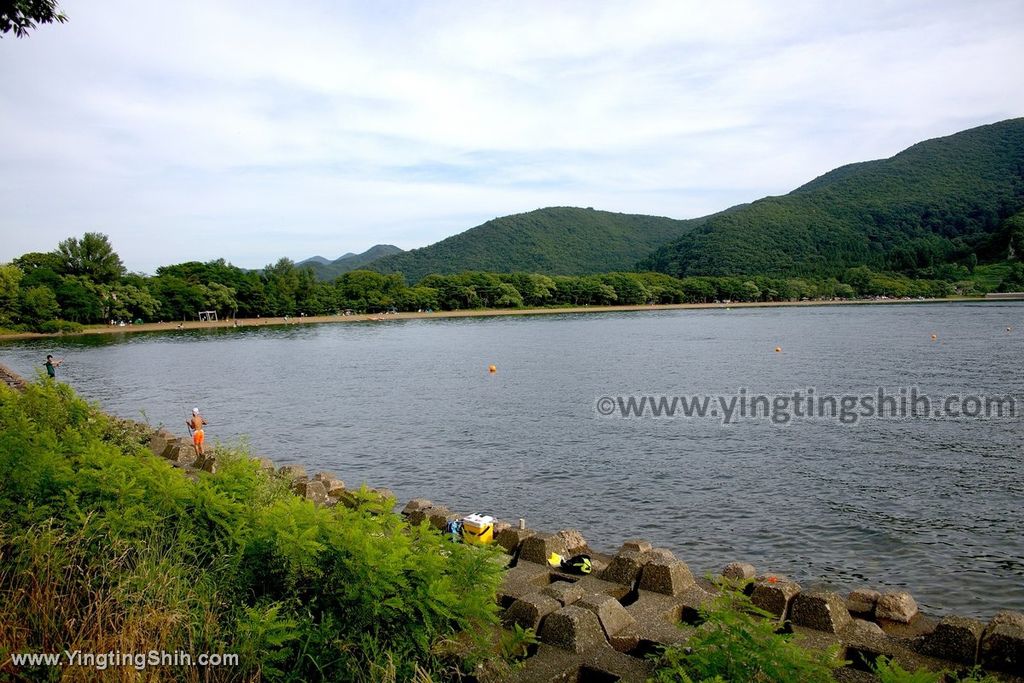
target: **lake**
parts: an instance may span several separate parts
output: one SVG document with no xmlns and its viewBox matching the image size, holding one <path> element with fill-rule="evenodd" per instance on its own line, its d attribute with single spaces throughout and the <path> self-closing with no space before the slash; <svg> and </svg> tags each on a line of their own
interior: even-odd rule
<svg viewBox="0 0 1024 683">
<path fill-rule="evenodd" d="M 168 426 L 179 434 L 193 405 L 209 419 L 208 442 L 248 440 L 254 452 L 276 461 L 333 471 L 348 483 L 390 487 L 401 501 L 423 496 L 463 513 L 479 512 L 549 531 L 577 527 L 597 550 L 613 551 L 627 538 L 643 537 L 672 550 L 699 575 L 738 560 L 797 579 L 806 587 L 908 589 L 928 612 L 987 617 L 1000 609 L 1024 610 L 1024 302 L 721 309 L 420 320 L 249 328 L 21 341 L 0 344 L 0 361 L 30 378 L 49 352 L 66 359 L 57 376 L 113 414 Z M 1017 418 L 917 417 L 862 418 L 849 425 L 836 419 L 794 418 L 784 425 L 765 417 L 734 419 L 601 416 L 601 397 L 788 395 L 813 389 L 816 396 L 875 396 L 881 386 L 889 396 L 911 388 L 934 399 L 952 394 L 1017 398 Z"/>
</svg>

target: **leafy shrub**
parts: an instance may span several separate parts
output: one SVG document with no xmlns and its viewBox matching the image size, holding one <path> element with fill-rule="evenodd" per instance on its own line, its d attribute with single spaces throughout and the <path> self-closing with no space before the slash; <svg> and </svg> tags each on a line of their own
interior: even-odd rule
<svg viewBox="0 0 1024 683">
<path fill-rule="evenodd" d="M 73 334 L 82 332 L 84 326 L 80 323 L 64 320 L 57 319 L 53 320 L 48 320 L 41 323 L 37 326 L 37 331 L 48 334 L 61 333 Z"/>
<path fill-rule="evenodd" d="M 401 680 L 454 677 L 495 656 L 490 636 L 497 624 L 496 592 L 503 570 L 496 551 L 448 543 L 426 526 L 412 527 L 388 509 L 319 507 L 290 493 L 285 483 L 264 473 L 245 453 L 218 450 L 219 471 L 192 481 L 144 448 L 135 429 L 101 414 L 75 396 L 67 385 L 40 381 L 21 394 L 0 386 L 0 625 L 0 678 L 12 672 L 9 653 L 78 650 L 85 652 L 146 652 L 154 648 L 166 651 L 238 653 L 240 665 L 201 672 L 203 680 Z M 160 672 L 177 680 L 196 679 L 195 670 L 182 666 Z M 59 677 L 59 669 L 17 674 L 43 679 Z M 120 676 L 116 670 L 78 672 L 87 678 Z M 442 647 L 457 640 L 457 649 Z"/>
<path fill-rule="evenodd" d="M 825 651 L 806 649 L 793 642 L 793 635 L 778 633 L 771 615 L 756 607 L 743 592 L 723 583 L 721 594 L 699 611 L 703 622 L 685 644 L 665 648 L 658 657 L 654 680 L 660 683 L 683 682 L 743 681 L 753 683 L 786 683 L 794 680 L 809 683 L 833 683 L 832 670 L 844 665 L 835 648 Z"/>
</svg>

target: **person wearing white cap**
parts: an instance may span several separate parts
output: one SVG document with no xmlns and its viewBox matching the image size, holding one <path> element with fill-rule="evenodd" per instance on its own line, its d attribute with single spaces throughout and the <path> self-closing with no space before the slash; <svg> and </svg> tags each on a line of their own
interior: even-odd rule
<svg viewBox="0 0 1024 683">
<path fill-rule="evenodd" d="M 208 423 L 200 414 L 198 407 L 192 409 L 192 416 L 186 422 L 192 434 L 194 446 L 197 456 L 204 456 L 203 444 L 204 440 L 204 426 Z"/>
</svg>

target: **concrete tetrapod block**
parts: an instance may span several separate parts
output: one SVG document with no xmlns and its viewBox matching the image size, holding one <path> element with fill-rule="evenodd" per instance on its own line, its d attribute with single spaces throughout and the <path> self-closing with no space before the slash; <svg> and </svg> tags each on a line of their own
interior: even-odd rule
<svg viewBox="0 0 1024 683">
<path fill-rule="evenodd" d="M 283 477 L 291 479 L 296 479 L 307 478 L 307 474 L 305 468 L 299 465 L 284 465 L 278 469 L 278 474 Z"/>
<path fill-rule="evenodd" d="M 980 620 L 957 616 L 945 616 L 933 632 L 923 637 L 920 648 L 922 654 L 949 660 L 964 665 L 974 665 L 977 661 L 979 645 L 985 626 Z"/>
<path fill-rule="evenodd" d="M 875 618 L 906 624 L 910 622 L 918 612 L 918 606 L 912 596 L 906 592 L 890 592 L 884 594 L 879 598 L 875 608 Z"/>
<path fill-rule="evenodd" d="M 604 646 L 608 647 L 603 630 L 596 614 L 583 608 L 571 605 L 549 615 L 544 619 L 539 632 L 539 638 L 542 642 L 578 653 Z"/>
<path fill-rule="evenodd" d="M 566 549 L 566 553 L 570 556 L 582 553 L 589 553 L 589 547 L 586 540 L 578 530 L 572 529 L 559 530 L 556 535 L 563 539 Z"/>
<path fill-rule="evenodd" d="M 524 540 L 536 534 L 536 531 L 528 529 L 521 529 L 511 526 L 495 532 L 495 542 L 505 550 L 508 554 L 514 554 L 520 547 Z"/>
<path fill-rule="evenodd" d="M 562 581 L 556 581 L 545 588 L 540 592 L 559 601 L 563 607 L 574 603 L 584 596 L 584 590 L 574 583 Z"/>
<path fill-rule="evenodd" d="M 849 594 L 846 603 L 847 609 L 852 613 L 864 615 L 873 615 L 881 595 L 878 591 L 871 589 L 856 589 Z"/>
<path fill-rule="evenodd" d="M 680 560 L 674 559 L 669 560 L 662 557 L 658 557 L 643 566 L 641 570 L 639 586 L 640 589 L 667 595 L 678 596 L 694 586 L 695 581 L 686 563 Z"/>
<path fill-rule="evenodd" d="M 722 576 L 727 579 L 734 581 L 741 581 L 754 579 L 756 575 L 756 570 L 752 564 L 740 562 L 732 562 L 725 566 L 722 572 Z"/>
<path fill-rule="evenodd" d="M 980 647 L 979 659 L 982 667 L 1024 676 L 1024 613 L 1004 611 L 997 614 L 985 628 Z"/>
<path fill-rule="evenodd" d="M 434 505 L 430 500 L 422 498 L 414 498 L 409 501 L 401 511 L 402 515 L 407 516 L 416 511 L 422 511 L 432 507 Z"/>
<path fill-rule="evenodd" d="M 567 557 L 567 550 L 564 539 L 557 535 L 545 533 L 537 533 L 524 539 L 520 547 L 519 561 L 527 561 L 546 565 L 551 554 L 556 553 L 565 558 Z"/>
<path fill-rule="evenodd" d="M 598 618 L 607 639 L 614 649 L 620 652 L 629 652 L 639 644 L 639 634 L 635 620 L 618 601 L 610 595 L 600 594 L 592 594 L 585 596 L 575 603 L 576 606 L 592 611 Z"/>
<path fill-rule="evenodd" d="M 323 482 L 312 480 L 305 480 L 299 479 L 294 482 L 291 489 L 298 495 L 316 503 L 325 503 L 328 497 L 326 488 Z"/>
<path fill-rule="evenodd" d="M 754 605 L 781 619 L 785 617 L 791 600 L 800 593 L 801 587 L 795 582 L 786 579 L 774 577 L 769 577 L 758 580 L 750 597 Z"/>
<path fill-rule="evenodd" d="M 599 577 L 606 581 L 632 586 L 639 576 L 643 566 L 652 560 L 652 551 L 639 552 L 630 550 L 620 550 Z"/>
<path fill-rule="evenodd" d="M 853 622 L 844 601 L 837 593 L 827 592 L 800 593 L 793 598 L 790 613 L 790 619 L 794 625 L 802 626 L 829 633 L 836 634 Z"/>
<path fill-rule="evenodd" d="M 165 457 L 177 465 L 182 466 L 190 466 L 197 460 L 197 454 L 192 444 L 187 444 L 180 440 L 171 445 L 165 452 Z"/>
<path fill-rule="evenodd" d="M 531 563 L 520 563 L 508 569 L 505 573 L 498 591 L 499 604 L 509 606 L 514 600 L 540 591 L 551 583 L 551 573 L 547 567 Z"/>
<path fill-rule="evenodd" d="M 148 446 L 151 451 L 158 456 L 163 457 L 167 457 L 166 453 L 172 444 L 178 440 L 178 438 L 165 429 L 160 429 L 153 433 L 150 437 Z"/>
<path fill-rule="evenodd" d="M 256 463 L 259 470 L 263 472 L 272 473 L 276 472 L 276 468 L 273 462 L 269 458 L 263 457 L 253 458 L 254 462 Z"/>
<path fill-rule="evenodd" d="M 647 552 L 653 549 L 653 545 L 649 541 L 641 539 L 631 539 L 624 542 L 620 547 L 619 552 L 627 551 L 640 553 Z"/>
<path fill-rule="evenodd" d="M 562 603 L 551 597 L 537 592 L 518 599 L 508 608 L 502 616 L 502 624 L 510 628 L 516 623 L 523 629 L 532 629 L 536 632 L 542 621 L 547 616 L 555 612 L 563 607 Z"/>
<path fill-rule="evenodd" d="M 427 520 L 432 527 L 440 531 L 444 530 L 448 522 L 459 517 L 453 513 L 447 508 L 443 506 L 434 506 L 426 510 Z"/>
</svg>

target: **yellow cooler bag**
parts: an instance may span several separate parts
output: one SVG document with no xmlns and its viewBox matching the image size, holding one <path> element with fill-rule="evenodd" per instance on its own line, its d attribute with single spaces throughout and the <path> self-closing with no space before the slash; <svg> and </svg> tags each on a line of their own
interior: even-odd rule
<svg viewBox="0 0 1024 683">
<path fill-rule="evenodd" d="M 462 526 L 463 540 L 467 543 L 478 545 L 486 545 L 493 542 L 494 519 L 490 516 L 486 516 L 475 514 L 471 514 L 462 519 Z"/>
</svg>

